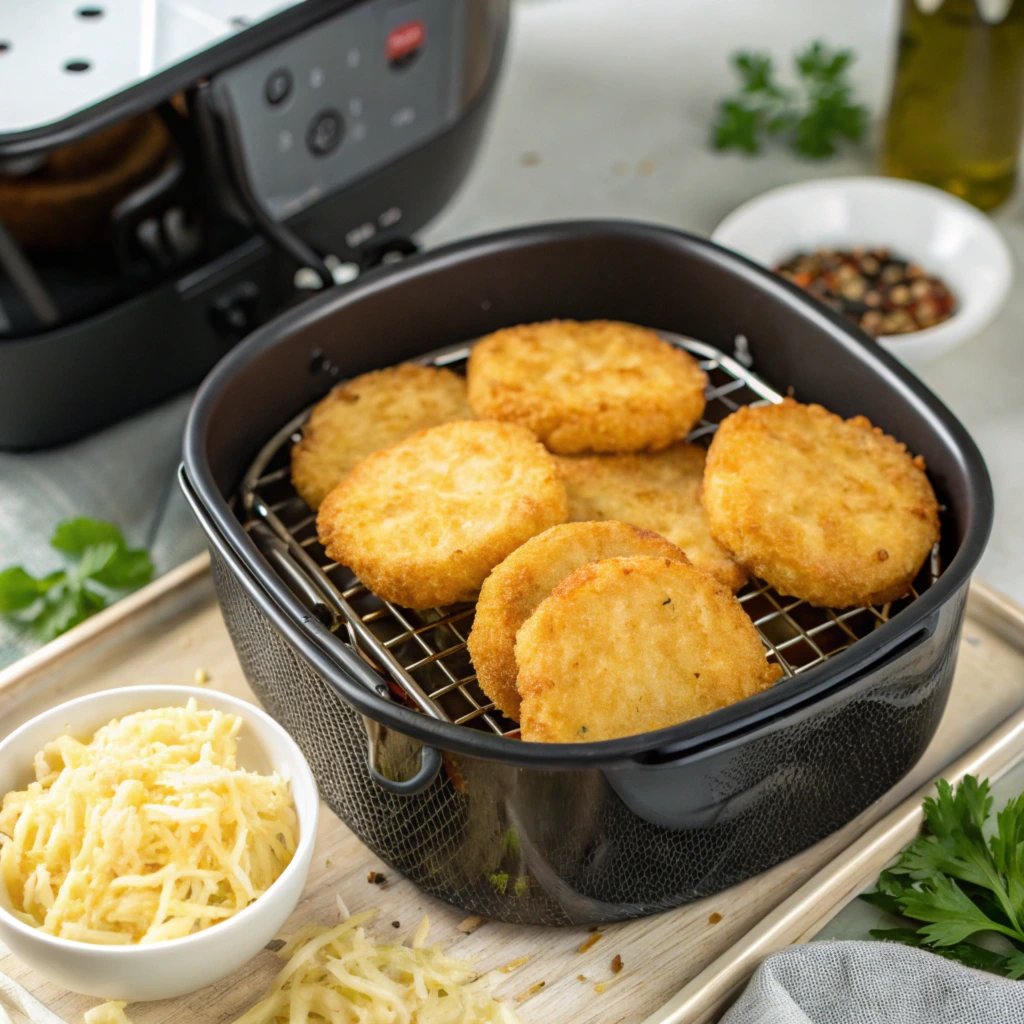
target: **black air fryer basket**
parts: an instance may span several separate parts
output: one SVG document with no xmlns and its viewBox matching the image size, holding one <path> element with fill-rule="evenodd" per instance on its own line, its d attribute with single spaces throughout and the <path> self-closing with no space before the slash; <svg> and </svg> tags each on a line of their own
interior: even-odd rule
<svg viewBox="0 0 1024 1024">
<path fill-rule="evenodd" d="M 795 854 L 840 827 L 896 783 L 916 763 L 939 723 L 953 677 L 968 583 L 991 528 L 992 492 L 981 456 L 964 429 L 923 385 L 849 325 L 779 278 L 704 240 L 663 228 L 611 221 L 540 226 L 467 241 L 371 274 L 302 305 L 263 328 L 224 359 L 208 378 L 195 401 L 186 432 L 183 487 L 208 536 L 221 608 L 247 677 L 264 706 L 294 735 L 313 768 L 324 800 L 376 853 L 428 892 L 479 915 L 514 922 L 558 924 L 615 920 L 647 914 L 714 893 Z M 381 603 L 325 556 L 316 541 L 313 518 L 289 488 L 288 451 L 308 408 L 334 381 L 398 362 L 425 358 L 457 368 L 472 340 L 505 325 L 560 317 L 621 319 L 666 331 L 700 357 L 711 378 L 705 440 L 728 409 L 788 391 L 847 416 L 862 413 L 924 456 L 944 510 L 942 546 L 908 598 L 885 608 L 815 611 L 754 581 L 739 596 L 788 675 L 770 690 L 702 718 L 654 733 L 592 744 L 536 745 L 503 735 L 514 728 L 484 702 L 462 647 L 473 617 L 471 606 L 418 614 Z"/>
</svg>

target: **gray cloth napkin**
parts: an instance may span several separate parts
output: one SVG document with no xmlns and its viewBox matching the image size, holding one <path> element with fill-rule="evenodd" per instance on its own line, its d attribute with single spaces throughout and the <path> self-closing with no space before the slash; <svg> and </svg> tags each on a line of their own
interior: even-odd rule
<svg viewBox="0 0 1024 1024">
<path fill-rule="evenodd" d="M 83 439 L 61 447 L 26 453 L 0 452 L 0 570 L 17 563 L 39 576 L 60 566 L 60 556 L 48 546 L 55 526 L 65 519 L 84 516 L 116 522 L 132 545 L 149 547 L 158 576 L 202 550 L 202 534 L 179 491 L 175 474 L 180 460 L 182 430 L 192 396 L 183 395 L 163 405 Z M 0 617 L 0 669 L 39 645 L 31 635 Z"/>
<path fill-rule="evenodd" d="M 764 959 L 742 995 L 722 1020 L 722 1024 L 1024 1024 L 1024 983 L 976 971 L 921 950 L 884 942 L 822 941 L 790 948 Z"/>
</svg>

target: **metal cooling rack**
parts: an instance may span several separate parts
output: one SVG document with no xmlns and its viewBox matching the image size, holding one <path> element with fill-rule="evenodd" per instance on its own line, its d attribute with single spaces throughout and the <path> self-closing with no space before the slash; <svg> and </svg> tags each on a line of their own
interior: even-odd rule
<svg viewBox="0 0 1024 1024">
<path fill-rule="evenodd" d="M 502 716 L 478 685 L 465 645 L 475 610 L 472 603 L 416 612 L 377 598 L 347 568 L 329 559 L 317 538 L 315 517 L 290 484 L 290 450 L 310 413 L 308 409 L 285 426 L 262 449 L 243 480 L 241 495 L 247 529 L 256 536 L 269 529 L 285 548 L 291 563 L 287 578 L 332 631 L 344 638 L 379 674 L 395 697 L 438 719 L 508 737 L 518 737 L 518 725 Z M 836 610 L 813 608 L 802 600 L 781 596 L 761 580 L 752 578 L 737 595 L 760 633 L 771 661 L 776 661 L 788 678 L 806 671 L 846 649 L 906 607 L 939 577 L 940 560 L 937 546 L 907 596 L 893 603 Z M 745 339 L 738 337 L 734 358 L 693 339 L 658 332 L 696 357 L 708 377 L 706 413 L 687 440 L 706 445 L 722 419 L 742 406 L 779 402 L 783 397 L 752 372 Z M 421 362 L 461 371 L 468 357 L 469 345 L 456 345 L 425 356 Z"/>
</svg>

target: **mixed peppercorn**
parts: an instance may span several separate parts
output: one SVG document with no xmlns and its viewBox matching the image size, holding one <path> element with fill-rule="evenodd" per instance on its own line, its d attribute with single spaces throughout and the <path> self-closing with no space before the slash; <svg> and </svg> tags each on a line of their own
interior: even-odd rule
<svg viewBox="0 0 1024 1024">
<path fill-rule="evenodd" d="M 919 265 L 892 255 L 887 248 L 859 248 L 843 251 L 822 248 L 810 253 L 800 253 L 776 267 L 776 271 L 856 323 L 871 336 L 906 334 L 937 325 L 953 315 L 956 305 L 954 297 L 941 279 L 926 274 Z"/>
</svg>

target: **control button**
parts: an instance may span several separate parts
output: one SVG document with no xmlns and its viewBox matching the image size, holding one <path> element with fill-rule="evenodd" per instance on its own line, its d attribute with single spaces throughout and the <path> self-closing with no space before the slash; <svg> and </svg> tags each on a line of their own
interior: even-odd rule
<svg viewBox="0 0 1024 1024">
<path fill-rule="evenodd" d="M 376 231 L 375 226 L 369 221 L 350 230 L 346 234 L 346 243 L 350 248 L 354 249 L 368 241 L 375 235 Z"/>
<path fill-rule="evenodd" d="M 390 118 L 390 123 L 393 128 L 400 129 L 412 124 L 415 121 L 416 115 L 415 109 L 407 106 L 399 109 L 392 114 Z"/>
<path fill-rule="evenodd" d="M 326 110 L 317 114 L 314 118 L 307 133 L 307 144 L 310 151 L 314 156 L 326 156 L 335 150 L 342 140 L 344 133 L 344 123 L 341 114 L 336 110 Z"/>
<path fill-rule="evenodd" d="M 271 106 L 279 106 L 291 95 L 293 80 L 291 73 L 286 69 L 281 68 L 271 72 L 265 83 L 264 90 L 265 99 Z"/>
<path fill-rule="evenodd" d="M 398 70 L 408 67 L 418 56 L 425 44 L 426 38 L 424 22 L 420 18 L 405 23 L 391 30 L 388 34 L 386 40 L 386 57 L 391 67 Z"/>
</svg>

